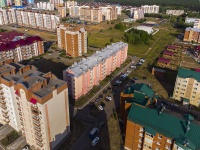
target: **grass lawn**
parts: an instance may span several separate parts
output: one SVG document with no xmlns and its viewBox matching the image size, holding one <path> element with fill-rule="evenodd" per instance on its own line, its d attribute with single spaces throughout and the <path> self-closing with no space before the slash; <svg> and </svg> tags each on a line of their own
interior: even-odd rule
<svg viewBox="0 0 200 150">
<path fill-rule="evenodd" d="M 0 141 L 3 146 L 7 146 L 17 139 L 19 136 L 19 135 L 16 131 L 12 131 L 9 135 Z"/>
<path fill-rule="evenodd" d="M 84 131 L 85 129 L 83 123 L 79 120 L 75 118 L 73 118 L 71 122 L 71 130 L 72 134 L 68 138 L 59 148 L 58 150 L 68 150 L 77 139 Z"/>
</svg>

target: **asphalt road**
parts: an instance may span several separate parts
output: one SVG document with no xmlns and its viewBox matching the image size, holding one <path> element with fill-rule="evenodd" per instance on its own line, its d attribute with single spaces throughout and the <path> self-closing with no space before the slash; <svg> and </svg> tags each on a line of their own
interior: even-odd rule
<svg viewBox="0 0 200 150">
<path fill-rule="evenodd" d="M 116 92 L 112 97 L 113 100 L 108 102 L 106 101 L 104 101 L 106 106 L 105 106 L 103 111 L 101 111 L 100 115 L 96 118 L 90 116 L 89 114 L 90 110 L 89 105 L 88 107 L 89 102 L 95 102 L 95 100 L 98 96 L 99 98 L 99 94 L 102 94 L 103 90 L 106 89 L 108 88 L 106 87 L 112 87 L 112 85 L 110 85 L 120 78 L 120 74 L 126 72 L 126 70 L 130 70 L 133 71 L 133 69 L 130 69 L 131 64 L 136 65 L 138 62 L 139 60 L 140 59 L 135 57 L 131 59 L 133 59 L 133 64 L 132 62 L 126 65 L 117 75 L 111 82 L 107 84 L 91 99 L 81 108 L 77 109 L 78 108 L 75 108 L 74 113 L 74 117 L 76 117 L 86 123 L 86 130 L 82 134 L 70 148 L 69 150 L 87 150 L 92 149 L 91 145 L 90 145 L 92 140 L 89 137 L 89 133 L 93 128 L 94 127 L 98 127 L 98 126 L 102 121 L 106 123 L 108 118 L 110 117 L 113 112 L 113 109 L 115 109 L 119 107 L 120 103 L 120 92 L 125 88 L 126 84 L 124 83 L 123 83 L 119 86 L 113 88 L 112 91 L 115 90 L 119 90 L 119 92 Z"/>
</svg>

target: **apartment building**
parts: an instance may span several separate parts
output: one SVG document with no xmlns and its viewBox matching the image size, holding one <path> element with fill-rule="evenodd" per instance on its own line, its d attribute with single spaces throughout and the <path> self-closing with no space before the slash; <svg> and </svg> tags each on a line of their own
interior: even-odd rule
<svg viewBox="0 0 200 150">
<path fill-rule="evenodd" d="M 84 6 L 71 6 L 69 9 L 70 16 L 77 17 L 79 17 L 80 20 L 90 22 L 99 23 L 103 21 L 109 21 L 117 19 L 117 16 L 122 13 L 120 12 L 121 10 L 119 6 L 119 8 L 115 6 L 96 7 Z"/>
<path fill-rule="evenodd" d="M 87 30 L 83 27 L 79 26 L 61 25 L 57 28 L 57 30 L 58 48 L 66 50 L 66 55 L 73 57 L 76 57 L 81 56 L 85 53 L 87 53 Z"/>
<path fill-rule="evenodd" d="M 0 8 L 0 25 L 12 24 L 16 24 L 17 22 L 15 11 L 15 9 L 13 8 L 6 9 L 2 8 Z"/>
<path fill-rule="evenodd" d="M 69 89 L 69 94 L 72 98 L 76 100 L 83 95 L 87 94 L 95 85 L 99 85 L 102 80 L 106 78 L 106 76 L 110 75 L 115 69 L 120 67 L 125 61 L 127 59 L 128 43 L 118 42 L 110 45 L 100 51 L 95 51 L 97 52 L 93 55 L 87 58 L 83 58 L 82 61 L 78 62 L 79 63 L 75 62 L 72 66 L 63 71 L 63 77 L 66 82 L 67 82 Z"/>
<path fill-rule="evenodd" d="M 159 6 L 157 5 L 142 5 L 141 8 L 143 9 L 144 13 L 159 13 Z"/>
<path fill-rule="evenodd" d="M 49 2 L 40 2 L 36 3 L 36 8 L 47 10 L 54 11 L 55 7 L 54 8 L 54 4 L 52 4 Z"/>
<path fill-rule="evenodd" d="M 135 8 L 131 8 L 130 11 L 130 17 L 136 20 L 138 20 L 144 18 L 144 12 L 142 8 L 140 7 L 133 7 Z"/>
<path fill-rule="evenodd" d="M 19 9 L 21 10 L 16 10 L 16 14 L 17 20 L 18 25 L 22 26 L 29 27 L 37 29 L 45 30 L 47 31 L 56 32 L 56 29 L 57 27 L 60 23 L 60 16 L 59 16 L 52 12 L 43 11 L 33 10 L 29 10 Z"/>
<path fill-rule="evenodd" d="M 187 27 L 185 30 L 183 41 L 192 42 L 192 41 L 198 43 L 200 43 L 200 28 L 193 28 Z"/>
<path fill-rule="evenodd" d="M 197 70 L 190 70 L 182 68 L 179 68 L 178 70 L 178 74 L 176 80 L 174 88 L 173 97 L 175 100 L 182 101 L 183 103 L 187 103 L 199 107 L 200 101 L 200 72 Z"/>
<path fill-rule="evenodd" d="M 185 23 L 191 24 L 195 24 L 193 26 L 193 28 L 200 28 L 200 18 L 192 18 L 186 17 L 185 19 Z"/>
<path fill-rule="evenodd" d="M 26 60 L 39 55 L 43 54 L 44 52 L 43 40 L 40 37 L 36 36 L 34 37 L 28 37 L 23 39 L 15 40 L 17 41 L 12 41 L 0 44 L 0 60 L 14 59 L 15 61 L 19 61 Z"/>
<path fill-rule="evenodd" d="M 160 107 L 158 104 L 157 108 L 151 107 L 144 107 L 140 105 L 133 103 L 129 108 L 126 125 L 125 144 L 125 149 L 128 150 L 153 150 L 151 149 L 158 150 L 195 150 L 200 148 L 199 137 L 200 139 L 200 125 L 199 121 L 194 120 L 194 117 L 189 114 L 178 114 L 172 111 L 165 110 L 165 107 L 161 105 Z"/>
<path fill-rule="evenodd" d="M 67 1 L 65 2 L 66 4 L 65 5 L 67 9 L 68 7 L 68 9 L 73 6 L 77 6 L 77 1 Z"/>
<path fill-rule="evenodd" d="M 194 117 L 189 114 L 180 114 L 171 110 L 167 110 L 164 105 L 156 103 L 158 97 L 152 89 L 148 85 L 141 83 L 137 83 L 126 87 L 121 94 L 120 103 L 120 119 L 124 126 L 125 140 L 124 148 L 127 150 L 195 150 L 200 148 L 199 137 L 200 139 L 200 122 L 194 119 Z"/>
<path fill-rule="evenodd" d="M 22 0 L 14 0 L 15 6 L 22 6 Z"/>
<path fill-rule="evenodd" d="M 184 10 L 167 10 L 166 13 L 168 15 L 180 16 L 180 15 L 184 14 Z"/>
<path fill-rule="evenodd" d="M 69 134 L 70 130 L 70 125 L 68 95 L 67 84 L 63 81 L 58 79 L 50 72 L 45 74 L 39 71 L 33 66 L 25 66 L 18 63 L 14 63 L 13 61 L 1 62 L 0 69 L 1 95 L 0 122 L 4 124 L 9 124 L 16 129 L 16 125 L 20 131 L 21 130 L 23 137 L 24 135 L 28 144 L 35 147 L 35 149 L 52 150 Z"/>
<path fill-rule="evenodd" d="M 57 7 L 58 11 L 58 15 L 62 17 L 60 18 L 66 17 L 66 7 L 60 6 Z"/>
<path fill-rule="evenodd" d="M 52 5 L 53 3 L 56 9 L 58 6 L 64 6 L 64 1 L 62 0 L 50 0 L 49 1 Z"/>
</svg>

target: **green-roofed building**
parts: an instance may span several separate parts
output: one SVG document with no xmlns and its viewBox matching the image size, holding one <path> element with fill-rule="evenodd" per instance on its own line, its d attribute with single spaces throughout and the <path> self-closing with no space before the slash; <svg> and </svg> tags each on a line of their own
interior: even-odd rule
<svg viewBox="0 0 200 150">
<path fill-rule="evenodd" d="M 150 150 L 150 149 L 155 150 L 200 150 L 200 122 L 196 121 L 191 115 L 187 114 L 182 115 L 173 113 L 172 112 L 160 109 L 146 107 L 142 107 L 141 105 L 136 104 L 132 104 L 131 108 L 129 109 L 126 126 L 125 149 L 131 150 L 135 150 L 141 147 L 141 149 Z"/>
<path fill-rule="evenodd" d="M 127 112 L 130 108 L 133 103 L 140 105 L 144 107 L 151 103 L 153 101 L 157 99 L 157 95 L 155 95 L 155 93 L 148 85 L 141 83 L 139 84 L 134 84 L 129 86 L 125 88 L 123 92 L 121 92 L 120 103 L 120 119 L 125 122 L 126 122 L 127 116 Z M 125 129 L 124 127 L 124 131 L 125 133 Z"/>
<path fill-rule="evenodd" d="M 193 105 L 197 107 L 199 107 L 200 101 L 200 73 L 199 69 L 193 70 L 191 70 L 183 68 L 179 68 L 178 71 L 178 72 L 175 85 L 174 88 L 173 97 L 175 100 L 182 101 L 184 105 L 185 104 L 189 104 Z"/>
</svg>

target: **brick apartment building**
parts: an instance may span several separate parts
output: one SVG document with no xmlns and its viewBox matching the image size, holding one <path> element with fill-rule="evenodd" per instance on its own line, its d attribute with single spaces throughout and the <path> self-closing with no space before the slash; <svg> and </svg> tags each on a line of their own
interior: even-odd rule
<svg viewBox="0 0 200 150">
<path fill-rule="evenodd" d="M 192 42 L 192 41 L 198 43 L 200 43 L 200 28 L 191 28 L 189 27 L 185 29 L 185 32 L 183 41 Z"/>
<path fill-rule="evenodd" d="M 173 97 L 176 100 L 181 101 L 184 103 L 193 105 L 199 107 L 200 101 L 200 74 L 199 70 L 192 70 L 181 68 L 179 68 L 174 88 Z"/>
<path fill-rule="evenodd" d="M 59 48 L 65 50 L 66 50 L 66 55 L 73 57 L 76 57 L 81 56 L 85 53 L 87 53 L 87 31 L 84 27 L 76 26 L 64 25 L 60 25 L 57 29 L 58 49 Z"/>
<path fill-rule="evenodd" d="M 199 137 L 200 139 L 200 125 L 199 121 L 194 120 L 194 117 L 188 114 L 178 114 L 171 111 L 167 111 L 163 105 L 156 105 L 150 104 L 156 102 L 157 97 L 154 93 L 151 88 L 144 84 L 136 84 L 126 88 L 121 94 L 121 109 L 122 118 L 124 122 L 125 140 L 125 144 L 124 146 L 126 150 L 187 150 L 195 150 L 200 148 Z"/>
<path fill-rule="evenodd" d="M 2 38 L 0 41 L 0 59 L 2 60 L 13 59 L 18 62 L 32 58 L 39 55 L 43 54 L 44 52 L 43 40 L 39 37 L 38 36 L 32 37 L 26 37 L 20 33 L 12 32 L 6 32 L 0 34 Z M 21 35 L 22 36 L 17 36 L 17 35 Z"/>
<path fill-rule="evenodd" d="M 37 149 L 53 150 L 69 133 L 70 131 L 70 122 L 67 84 L 63 81 L 58 79 L 50 72 L 46 74 L 38 71 L 34 66 L 26 66 L 16 63 L 12 60 L 8 60 L 6 61 L 0 62 L 0 101 L 1 105 L 0 110 L 0 123 L 4 124 L 8 124 L 13 127 L 17 131 L 21 131 L 26 140 L 29 145 L 33 146 Z"/>
<path fill-rule="evenodd" d="M 76 100 L 83 95 L 87 94 L 95 85 L 99 85 L 102 80 L 106 78 L 106 76 L 110 75 L 115 69 L 120 67 L 125 61 L 127 59 L 128 43 L 119 42 L 118 43 L 114 43 L 108 46 L 100 51 L 96 51 L 96 53 L 91 56 L 87 58 L 83 58 L 82 61 L 78 62 L 79 63 L 75 62 L 72 66 L 63 71 L 63 76 L 64 80 L 68 83 L 69 90 L 69 94 L 72 98 Z"/>
</svg>

